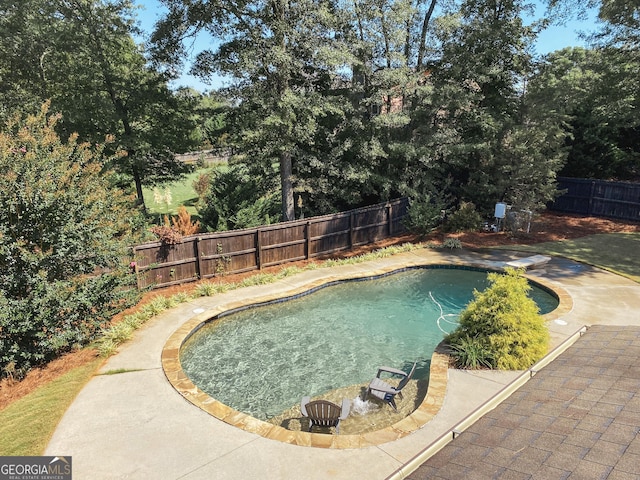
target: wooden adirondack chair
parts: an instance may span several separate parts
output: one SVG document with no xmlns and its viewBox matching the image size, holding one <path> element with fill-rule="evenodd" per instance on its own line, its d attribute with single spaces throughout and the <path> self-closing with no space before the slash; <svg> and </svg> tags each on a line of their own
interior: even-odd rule
<svg viewBox="0 0 640 480">
<path fill-rule="evenodd" d="M 390 367 L 379 367 L 377 375 L 370 383 L 367 390 L 367 395 L 372 395 L 386 402 L 395 410 L 398 410 L 395 402 L 395 396 L 398 395 L 400 399 L 402 399 L 402 395 L 401 391 L 406 385 L 412 377 L 416 369 L 417 362 L 414 363 L 409 373 Z M 384 372 L 402 377 L 397 387 L 395 387 L 380 379 L 380 375 Z"/>
<path fill-rule="evenodd" d="M 338 434 L 340 421 L 345 419 L 349 415 L 350 409 L 350 402 L 347 398 L 342 400 L 342 407 L 326 400 L 320 400 L 310 401 L 310 396 L 305 396 L 301 402 L 301 412 L 303 416 L 309 419 L 309 432 L 315 426 L 328 428 L 335 427 L 336 434 Z"/>
</svg>

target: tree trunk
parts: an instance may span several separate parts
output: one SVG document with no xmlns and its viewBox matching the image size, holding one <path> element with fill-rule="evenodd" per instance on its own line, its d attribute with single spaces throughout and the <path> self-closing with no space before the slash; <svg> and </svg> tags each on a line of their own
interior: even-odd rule
<svg viewBox="0 0 640 480">
<path fill-rule="evenodd" d="M 283 150 L 279 156 L 282 203 L 282 221 L 288 221 L 295 220 L 294 198 L 292 180 L 292 154 L 288 147 Z M 281 29 L 286 22 L 287 18 L 288 0 L 272 0 L 273 15 L 278 21 L 273 31 L 275 42 L 282 49 L 283 58 L 288 50 L 287 38 L 285 34 Z M 282 102 L 289 88 L 289 80 L 288 65 L 282 63 L 277 66 L 277 71 L 273 74 L 277 88 L 277 98 Z M 292 140 L 290 132 L 285 127 L 282 131 L 282 140 L 286 143 L 290 144 Z M 280 112 L 280 119 L 288 118 L 288 107 L 282 106 Z"/>
<path fill-rule="evenodd" d="M 431 0 L 428 10 L 425 15 L 423 22 L 421 33 L 421 37 L 419 46 L 418 51 L 417 64 L 416 66 L 418 71 L 422 70 L 424 61 L 426 36 L 428 29 L 429 22 L 435 8 L 437 0 Z"/>
<path fill-rule="evenodd" d="M 146 207 L 144 199 L 142 187 L 142 183 L 139 171 L 136 165 L 132 165 L 132 173 L 134 180 L 136 189 L 137 199 L 138 204 L 142 207 L 143 211 L 146 212 Z"/>
<path fill-rule="evenodd" d="M 103 76 L 104 88 L 108 94 L 116 114 L 120 121 L 123 127 L 125 144 L 130 144 L 133 137 L 133 131 L 129 117 L 129 109 L 118 94 L 111 66 L 105 55 L 105 48 L 102 43 L 100 34 L 93 21 L 93 17 L 91 13 L 91 9 L 81 3 L 77 3 L 78 8 L 82 11 L 85 17 L 91 19 L 92 23 L 89 24 L 89 28 L 92 34 L 91 36 L 100 65 Z M 135 163 L 135 150 L 129 146 L 127 153 L 131 163 L 131 172 L 133 176 L 135 184 L 138 204 L 146 211 L 142 187 L 142 179 L 138 168 Z"/>
<path fill-rule="evenodd" d="M 292 158 L 290 152 L 284 152 L 280 154 L 280 171 L 282 194 L 282 211 L 283 221 L 288 221 L 295 220 L 294 199 L 294 195 L 292 181 Z"/>
</svg>

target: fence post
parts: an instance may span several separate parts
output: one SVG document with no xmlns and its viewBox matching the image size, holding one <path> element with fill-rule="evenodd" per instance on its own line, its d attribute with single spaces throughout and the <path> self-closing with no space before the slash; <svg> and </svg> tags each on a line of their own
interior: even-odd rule
<svg viewBox="0 0 640 480">
<path fill-rule="evenodd" d="M 354 219 L 355 215 L 353 211 L 350 212 L 349 221 L 349 249 L 353 249 L 354 239 L 354 225 L 355 223 Z"/>
<path fill-rule="evenodd" d="M 309 260 L 310 256 L 310 228 L 311 222 L 307 220 L 305 227 L 305 259 Z"/>
<path fill-rule="evenodd" d="M 138 247 L 139 246 L 134 246 L 132 250 L 132 254 L 134 266 L 133 267 L 133 271 L 132 273 L 136 275 L 136 280 L 138 290 L 143 288 L 141 276 L 139 273 L 139 268 L 137 264 L 136 254 Z"/>
<path fill-rule="evenodd" d="M 199 244 L 201 240 L 201 237 L 196 237 L 194 246 L 195 246 L 196 263 L 196 267 L 198 279 L 201 279 L 203 270 L 201 254 Z"/>
<path fill-rule="evenodd" d="M 262 270 L 261 259 L 261 233 L 260 229 L 256 229 L 256 238 L 255 242 L 256 248 L 256 263 L 258 270 Z"/>
<path fill-rule="evenodd" d="M 392 207 L 390 203 L 388 203 L 384 206 L 386 207 L 387 221 L 387 227 L 388 225 L 387 232 L 387 237 L 391 237 L 393 232 L 392 215 Z"/>
<path fill-rule="evenodd" d="M 591 186 L 589 198 L 588 211 L 588 216 L 592 215 L 593 209 L 593 203 L 595 190 L 596 182 L 592 180 L 591 182 Z"/>
</svg>

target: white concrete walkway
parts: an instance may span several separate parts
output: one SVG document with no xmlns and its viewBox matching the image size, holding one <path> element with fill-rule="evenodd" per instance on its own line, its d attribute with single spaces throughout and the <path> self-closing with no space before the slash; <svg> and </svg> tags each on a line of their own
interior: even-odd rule
<svg viewBox="0 0 640 480">
<path fill-rule="evenodd" d="M 473 373 L 450 370 L 445 402 L 441 412 L 421 429 L 402 439 L 368 448 L 339 450 L 304 447 L 281 443 L 238 429 L 212 417 L 184 399 L 167 381 L 161 368 L 160 353 L 166 340 L 178 326 L 195 315 L 194 310 L 202 308 L 207 310 L 239 298 L 264 296 L 265 289 L 297 289 L 302 284 L 317 282 L 320 278 L 334 275 L 337 270 L 324 268 L 298 274 L 272 285 L 244 288 L 221 295 L 193 300 L 153 319 L 136 333 L 135 337 L 105 363 L 100 372 L 127 369 L 125 373 L 95 376 L 80 393 L 64 416 L 46 450 L 45 455 L 73 456 L 73 478 L 83 480 L 128 478 L 141 479 L 350 479 L 358 478 L 379 479 L 387 477 L 512 380 L 518 373 L 492 372 Z M 637 313 L 640 309 L 640 285 L 612 274 L 561 259 L 552 259 L 545 267 L 528 273 L 565 288 L 574 301 L 574 309 L 562 317 L 560 323 L 550 322 L 554 344 L 559 343 L 584 324 L 638 324 Z M 424 249 L 372 262 L 337 268 L 361 273 L 392 264 L 402 266 L 419 264 L 472 262 L 490 267 L 524 256 L 507 253 L 438 252 Z"/>
</svg>

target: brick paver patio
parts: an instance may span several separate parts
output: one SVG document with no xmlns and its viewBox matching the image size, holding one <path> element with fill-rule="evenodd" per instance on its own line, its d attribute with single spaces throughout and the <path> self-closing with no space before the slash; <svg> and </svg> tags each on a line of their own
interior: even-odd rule
<svg viewBox="0 0 640 480">
<path fill-rule="evenodd" d="M 407 478 L 414 480 L 459 479 L 572 479 L 596 479 L 623 480 L 640 478 L 640 344 L 640 327 L 626 326 L 593 326 L 577 342 L 506 400 L 457 437 L 443 449 L 424 463 Z"/>
</svg>

